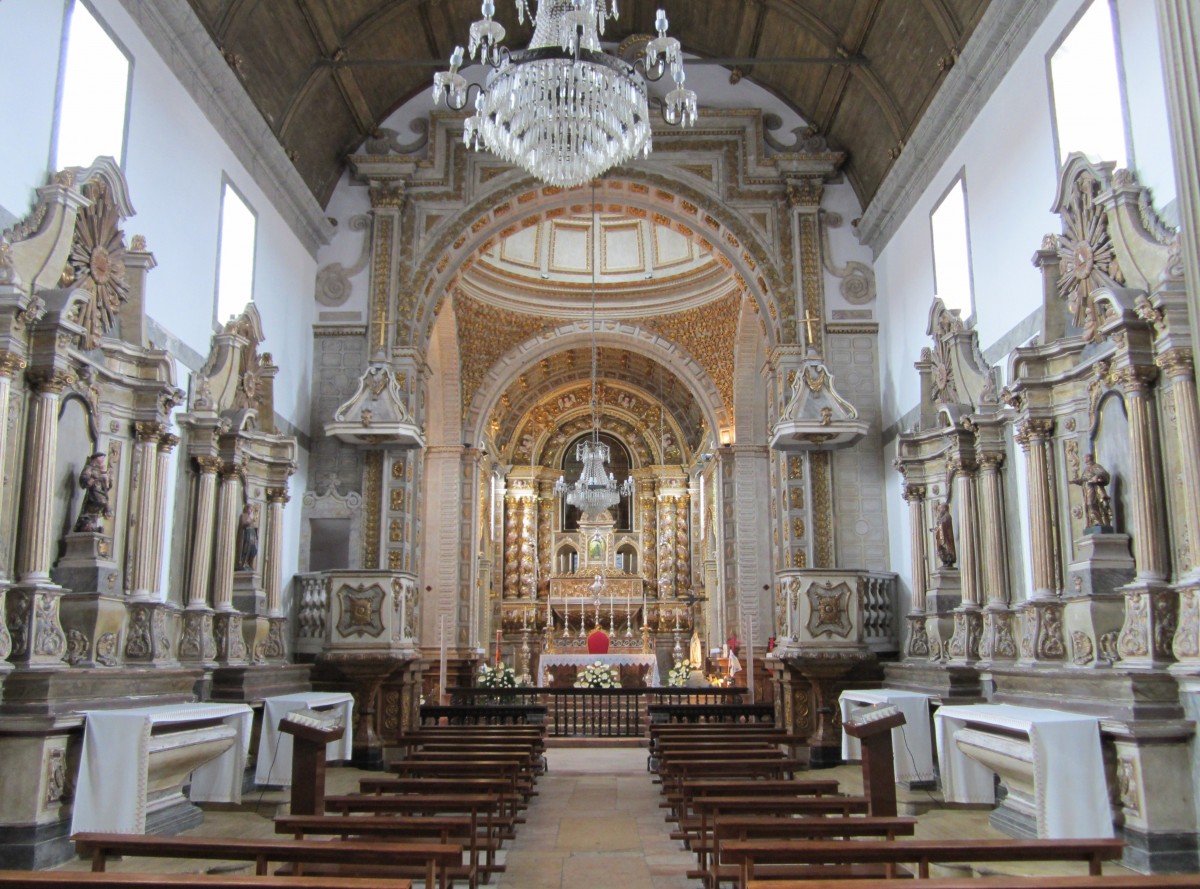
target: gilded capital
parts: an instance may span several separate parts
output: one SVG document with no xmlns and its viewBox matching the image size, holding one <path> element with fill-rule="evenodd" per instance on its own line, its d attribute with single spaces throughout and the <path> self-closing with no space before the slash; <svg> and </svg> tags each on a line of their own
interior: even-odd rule
<svg viewBox="0 0 1200 889">
<path fill-rule="evenodd" d="M 159 438 L 159 448 L 162 453 L 169 453 L 180 443 L 180 437 L 172 433 L 163 433 Z"/>
<path fill-rule="evenodd" d="M 77 380 L 75 375 L 68 371 L 48 369 L 39 369 L 27 371 L 27 380 L 36 392 L 43 393 L 60 394 Z"/>
<path fill-rule="evenodd" d="M 222 462 L 219 457 L 205 456 L 197 456 L 195 459 L 197 466 L 202 474 L 217 474 L 222 466 Z"/>
<path fill-rule="evenodd" d="M 786 188 L 786 198 L 790 208 L 812 208 L 819 207 L 823 196 L 824 181 L 819 177 L 805 177 L 789 181 Z"/>
<path fill-rule="evenodd" d="M 1172 379 L 1185 379 L 1194 378 L 1194 364 L 1191 352 L 1177 347 L 1168 351 L 1156 357 L 1156 364 L 1165 375 Z"/>
<path fill-rule="evenodd" d="M 1040 442 L 1049 437 L 1053 428 L 1053 421 L 1048 419 L 1041 419 L 1031 418 L 1020 423 L 1017 428 L 1015 439 L 1023 448 L 1028 448 L 1030 444 L 1036 441 Z"/>
<path fill-rule="evenodd" d="M 984 453 L 979 456 L 979 465 L 984 470 L 996 471 L 1004 464 L 1005 456 L 1003 453 Z"/>
<path fill-rule="evenodd" d="M 285 504 L 291 500 L 286 488 L 266 488 L 265 493 L 266 499 L 268 503 L 277 503 Z"/>
<path fill-rule="evenodd" d="M 136 421 L 134 425 L 136 437 L 140 443 L 158 443 L 160 439 L 165 433 L 165 428 L 163 424 L 156 421 Z"/>
<path fill-rule="evenodd" d="M 241 480 L 243 473 L 243 468 L 238 464 L 233 461 L 228 463 L 221 463 L 219 472 L 223 482 L 230 482 L 234 480 Z"/>
<path fill-rule="evenodd" d="M 19 371 L 24 369 L 27 365 L 26 359 L 14 353 L 3 350 L 0 354 L 0 377 L 12 377 Z"/>
<path fill-rule="evenodd" d="M 1122 390 L 1127 394 L 1133 394 L 1144 393 L 1157 376 L 1157 369 L 1153 367 L 1129 366 L 1120 369 L 1117 373 L 1117 377 Z"/>
<path fill-rule="evenodd" d="M 390 182 L 385 185 L 369 188 L 369 196 L 373 209 L 393 209 L 398 210 L 403 208 L 406 197 L 406 190 L 403 182 Z"/>
<path fill-rule="evenodd" d="M 920 502 L 926 498 L 926 486 L 914 484 L 907 484 L 902 487 L 902 498 L 909 503 Z"/>
</svg>

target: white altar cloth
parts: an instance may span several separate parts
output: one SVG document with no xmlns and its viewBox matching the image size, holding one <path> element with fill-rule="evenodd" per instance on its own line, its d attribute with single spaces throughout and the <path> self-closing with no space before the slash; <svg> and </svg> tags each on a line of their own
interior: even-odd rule
<svg viewBox="0 0 1200 889">
<path fill-rule="evenodd" d="M 956 731 L 970 724 L 995 727 L 1027 734 L 1032 746 L 1038 837 L 1043 838 L 1107 838 L 1113 836 L 1112 816 L 1103 766 L 1098 718 L 1081 714 L 1008 705 L 981 704 L 941 707 L 935 714 L 935 727 L 943 792 L 945 801 L 995 804 L 993 771 L 965 755 L 954 741 Z"/>
<path fill-rule="evenodd" d="M 263 717 L 256 760 L 255 782 L 260 785 L 290 786 L 292 778 L 293 737 L 280 731 L 279 724 L 285 715 L 302 709 L 335 709 L 345 729 L 342 739 L 327 744 L 326 761 L 342 761 L 350 759 L 352 754 L 353 696 L 349 693 L 301 692 L 264 699 Z"/>
<path fill-rule="evenodd" d="M 165 706 L 86 712 L 85 732 L 72 818 L 71 832 L 94 831 L 125 833 L 145 833 L 150 738 L 152 728 L 157 725 L 218 719 L 235 728 L 237 733 L 232 747 L 220 756 L 194 770 L 191 779 L 190 801 L 231 802 L 240 804 L 243 777 L 249 748 L 253 711 L 245 704 L 195 703 Z"/>
<path fill-rule="evenodd" d="M 660 682 L 657 655 L 640 653 L 636 654 L 565 654 L 543 653 L 540 658 L 537 682 L 538 687 L 544 687 L 545 670 L 560 666 L 574 666 L 578 668 L 585 667 L 598 661 L 610 666 L 649 666 L 647 686 L 657 687 Z"/>
<path fill-rule="evenodd" d="M 895 781 L 900 782 L 927 782 L 935 780 L 929 717 L 929 694 L 893 689 L 870 689 L 866 690 L 844 690 L 839 697 L 842 722 L 846 722 L 859 707 L 883 704 L 895 706 L 905 717 L 906 724 L 892 729 L 892 735 Z M 847 760 L 861 760 L 861 743 L 844 731 L 842 737 L 842 759 Z"/>
</svg>

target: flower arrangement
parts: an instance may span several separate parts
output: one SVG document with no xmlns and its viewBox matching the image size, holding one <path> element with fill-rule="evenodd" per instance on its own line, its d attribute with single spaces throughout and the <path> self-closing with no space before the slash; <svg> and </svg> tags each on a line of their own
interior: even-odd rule
<svg viewBox="0 0 1200 889">
<path fill-rule="evenodd" d="M 577 675 L 574 687 L 579 688 L 620 688 L 620 678 L 616 669 L 597 660 Z"/>
<path fill-rule="evenodd" d="M 689 661 L 676 661 L 674 666 L 669 672 L 667 678 L 667 683 L 668 687 L 683 687 L 689 677 L 691 669 L 691 665 Z"/>
<path fill-rule="evenodd" d="M 484 688 L 516 688 L 517 684 L 515 672 L 511 667 L 501 664 L 494 668 L 484 663 L 479 670 L 478 686 Z"/>
</svg>

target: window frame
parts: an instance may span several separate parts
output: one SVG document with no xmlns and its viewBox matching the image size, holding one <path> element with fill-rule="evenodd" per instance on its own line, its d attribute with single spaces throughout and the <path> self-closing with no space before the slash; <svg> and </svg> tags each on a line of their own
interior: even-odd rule
<svg viewBox="0 0 1200 889">
<path fill-rule="evenodd" d="M 1098 3 L 1107 4 L 1112 31 L 1121 119 L 1121 127 L 1125 150 L 1125 166 L 1130 169 L 1136 168 L 1127 85 L 1118 6 L 1116 0 L 1085 0 L 1047 51 L 1044 60 L 1056 176 L 1061 173 L 1065 159 L 1062 149 L 1052 64 L 1054 57 L 1085 15 Z M 1115 158 L 1101 158 L 1112 162 Z"/>
<path fill-rule="evenodd" d="M 218 226 L 214 281 L 214 296 L 212 310 L 214 330 L 219 331 L 224 327 L 225 321 L 221 316 L 220 308 L 222 251 L 225 237 L 225 222 L 224 213 L 226 189 L 232 191 L 247 209 L 254 220 L 254 236 L 251 251 L 250 298 L 246 305 L 254 302 L 257 273 L 257 249 L 259 237 L 258 223 L 259 215 L 254 205 L 250 202 L 228 174 L 223 172 L 221 178 L 221 186 L 218 203 Z"/>
<path fill-rule="evenodd" d="M 48 164 L 49 170 L 58 172 L 59 143 L 62 133 L 63 100 L 65 91 L 68 56 L 70 45 L 70 26 L 76 7 L 83 5 L 115 47 L 125 58 L 127 63 L 120 156 L 115 159 L 121 170 L 125 171 L 128 153 L 131 121 L 132 97 L 136 60 L 133 54 L 97 10 L 90 0 L 68 0 L 64 3 L 61 33 L 59 62 Z"/>
<path fill-rule="evenodd" d="M 956 186 L 961 183 L 964 224 L 963 228 L 966 244 L 967 290 L 968 313 L 959 316 L 964 325 L 972 327 L 977 316 L 974 285 L 973 253 L 972 246 L 969 199 L 965 167 L 960 167 L 934 203 L 929 212 L 930 254 L 933 277 L 933 288 L 935 297 L 942 299 L 945 305 L 945 298 L 938 292 L 937 279 L 937 253 L 934 217 Z M 948 309 L 955 308 L 947 305 Z"/>
</svg>

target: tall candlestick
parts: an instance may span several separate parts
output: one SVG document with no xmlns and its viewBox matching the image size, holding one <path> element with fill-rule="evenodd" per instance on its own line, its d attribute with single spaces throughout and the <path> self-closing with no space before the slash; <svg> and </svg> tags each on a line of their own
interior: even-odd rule
<svg viewBox="0 0 1200 889">
<path fill-rule="evenodd" d="M 498 667 L 501 661 L 501 648 L 502 630 L 498 628 L 496 632 L 495 653 L 495 665 Z M 501 618 L 503 621 L 503 614 L 501 614 Z"/>
</svg>

